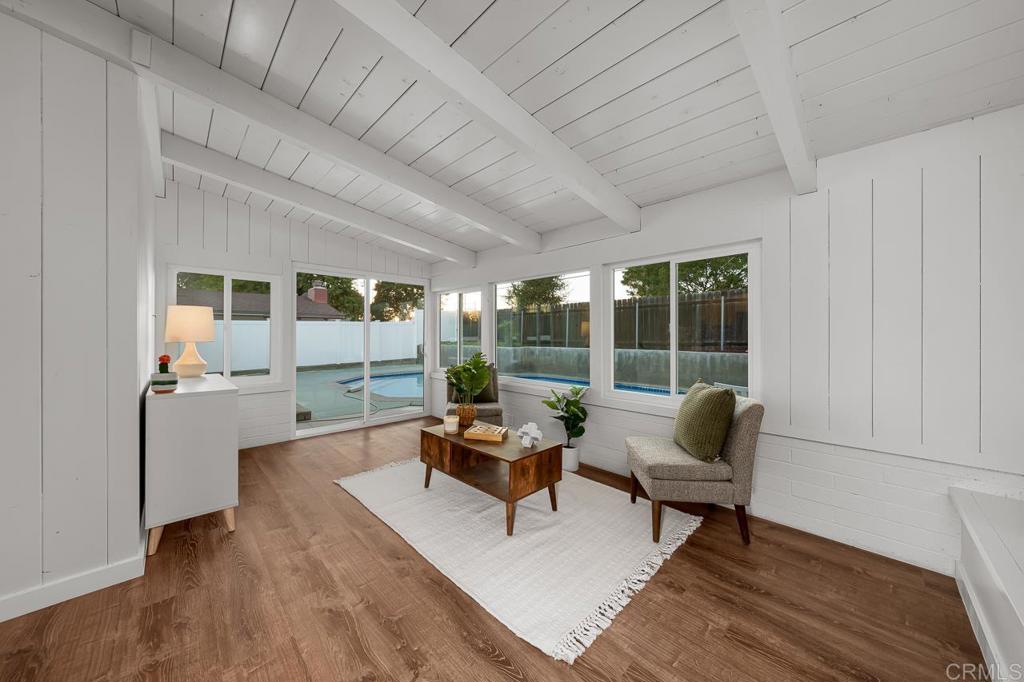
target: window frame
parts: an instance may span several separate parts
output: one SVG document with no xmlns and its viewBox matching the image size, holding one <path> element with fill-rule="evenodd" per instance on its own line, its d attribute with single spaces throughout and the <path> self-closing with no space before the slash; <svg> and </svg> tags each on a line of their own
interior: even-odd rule
<svg viewBox="0 0 1024 682">
<path fill-rule="evenodd" d="M 592 392 L 595 388 L 594 375 L 594 357 L 595 351 L 591 332 L 594 318 L 593 292 L 595 272 L 602 273 L 590 266 L 552 273 L 531 275 L 527 277 L 490 282 L 487 289 L 490 297 L 491 333 L 491 355 L 497 374 L 499 386 L 506 384 L 517 389 L 536 388 L 542 389 L 537 395 L 548 395 L 549 390 L 564 391 L 572 384 L 566 382 L 543 379 L 533 379 L 508 375 L 502 375 L 497 362 L 498 335 L 497 328 L 498 317 L 497 313 L 498 297 L 497 287 L 504 284 L 558 276 L 586 274 L 589 278 L 589 286 L 590 294 L 588 298 L 590 326 L 588 330 L 588 349 L 590 360 L 588 367 L 587 385 Z"/>
<path fill-rule="evenodd" d="M 223 376 L 240 388 L 259 387 L 281 384 L 283 373 L 284 354 L 283 341 L 283 330 L 280 322 L 283 312 L 281 277 L 273 274 L 175 264 L 168 264 L 167 305 L 174 305 L 177 301 L 177 277 L 180 272 L 221 276 L 224 280 L 223 336 L 222 343 Z M 271 285 L 270 306 L 269 373 L 264 375 L 233 375 L 231 371 L 231 349 L 232 305 L 233 299 L 232 282 L 236 279 L 241 280 L 267 282 Z M 163 344 L 166 353 L 168 346 L 175 344 Z"/>
<path fill-rule="evenodd" d="M 746 254 L 748 266 L 748 329 L 747 348 L 748 364 L 747 391 L 750 396 L 760 395 L 760 355 L 761 249 L 760 240 L 704 248 L 609 264 L 604 267 L 605 281 L 603 313 L 607 322 L 603 336 L 607 351 L 604 355 L 604 367 L 606 374 L 602 387 L 603 394 L 612 400 L 676 407 L 686 394 L 678 392 L 678 264 L 719 257 Z M 626 267 L 655 264 L 669 262 L 670 311 L 669 328 L 670 357 L 669 364 L 669 395 L 659 395 L 615 388 L 614 306 L 615 271 Z"/>
<path fill-rule="evenodd" d="M 442 366 L 440 357 L 441 349 L 441 298 L 446 295 L 458 295 L 456 337 L 457 363 L 465 362 L 463 355 L 463 297 L 467 294 L 479 294 L 481 302 L 480 309 L 481 319 L 480 323 L 481 341 L 481 351 L 485 353 L 483 334 L 483 316 L 486 303 L 485 290 L 484 286 L 434 292 L 436 300 L 434 320 L 435 324 L 435 334 L 436 348 L 433 354 L 433 360 L 438 370 L 443 372 L 450 366 Z"/>
</svg>

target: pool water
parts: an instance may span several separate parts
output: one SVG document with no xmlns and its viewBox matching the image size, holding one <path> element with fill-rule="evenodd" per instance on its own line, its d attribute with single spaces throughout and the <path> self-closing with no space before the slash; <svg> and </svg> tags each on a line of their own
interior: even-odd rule
<svg viewBox="0 0 1024 682">
<path fill-rule="evenodd" d="M 388 398 L 422 398 L 424 385 L 422 372 L 415 373 L 392 374 L 380 376 L 371 376 L 370 383 L 370 391 L 372 395 Z M 337 381 L 349 392 L 361 392 L 364 387 L 364 381 L 362 377 L 351 379 Z"/>
</svg>

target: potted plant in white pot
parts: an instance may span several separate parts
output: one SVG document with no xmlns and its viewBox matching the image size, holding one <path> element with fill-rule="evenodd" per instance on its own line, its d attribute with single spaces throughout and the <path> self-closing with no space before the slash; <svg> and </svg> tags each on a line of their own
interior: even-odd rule
<svg viewBox="0 0 1024 682">
<path fill-rule="evenodd" d="M 546 399 L 541 402 L 551 409 L 556 411 L 555 419 L 562 421 L 566 434 L 566 442 L 562 449 L 563 456 L 562 461 L 563 469 L 567 471 L 577 471 L 579 464 L 579 448 L 572 445 L 572 439 L 582 437 L 585 432 L 584 424 L 588 415 L 586 409 L 582 404 L 581 399 L 588 388 L 580 386 L 572 386 L 567 393 L 559 393 L 552 390 L 553 399 Z"/>
</svg>

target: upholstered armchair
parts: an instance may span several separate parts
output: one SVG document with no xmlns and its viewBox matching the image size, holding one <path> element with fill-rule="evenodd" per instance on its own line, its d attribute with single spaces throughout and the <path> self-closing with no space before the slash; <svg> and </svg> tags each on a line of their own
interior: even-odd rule
<svg viewBox="0 0 1024 682">
<path fill-rule="evenodd" d="M 490 381 L 487 387 L 475 397 L 474 404 L 478 410 L 476 420 L 498 426 L 503 426 L 503 410 L 499 401 L 498 382 L 498 374 L 495 366 L 492 362 L 488 367 L 490 372 Z M 456 414 L 456 405 L 453 386 L 449 383 L 447 387 L 447 403 L 446 414 L 451 415 Z"/>
<path fill-rule="evenodd" d="M 635 503 L 640 485 L 652 501 L 653 542 L 659 542 L 663 502 L 683 502 L 734 505 L 743 544 L 750 544 L 750 538 L 745 509 L 751 498 L 754 460 L 757 441 L 764 410 L 763 404 L 753 399 L 737 397 L 731 425 L 719 458 L 712 462 L 704 462 L 692 456 L 671 438 L 646 436 L 626 437 L 627 462 L 631 472 L 631 502 Z"/>
</svg>

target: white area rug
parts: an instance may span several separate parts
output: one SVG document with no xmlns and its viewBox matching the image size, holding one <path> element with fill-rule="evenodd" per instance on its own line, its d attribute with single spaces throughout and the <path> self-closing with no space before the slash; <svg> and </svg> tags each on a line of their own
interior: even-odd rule
<svg viewBox="0 0 1024 682">
<path fill-rule="evenodd" d="M 514 537 L 506 536 L 504 503 L 435 470 L 429 490 L 423 488 L 424 465 L 415 459 L 335 481 L 393 529 L 432 564 L 518 636 L 555 659 L 573 663 L 671 555 L 700 524 L 700 518 L 665 508 L 662 526 L 662 543 L 652 544 L 650 502 L 640 499 L 632 506 L 626 493 L 567 472 L 558 486 L 558 512 L 551 512 L 548 494 L 544 490 L 518 502 Z"/>
</svg>

